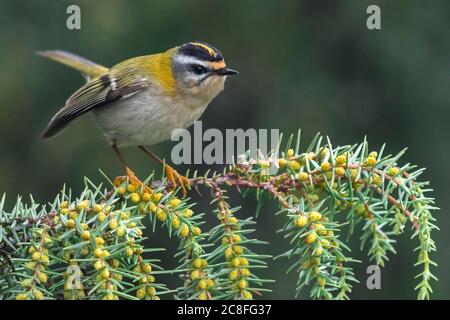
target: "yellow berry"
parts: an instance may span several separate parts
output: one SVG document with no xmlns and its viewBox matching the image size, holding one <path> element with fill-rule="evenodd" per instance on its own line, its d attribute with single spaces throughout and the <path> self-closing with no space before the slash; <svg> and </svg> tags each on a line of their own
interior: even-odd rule
<svg viewBox="0 0 450 320">
<path fill-rule="evenodd" d="M 336 164 L 339 165 L 343 165 L 345 164 L 347 160 L 347 156 L 345 155 L 340 155 L 336 157 Z"/>
<path fill-rule="evenodd" d="M 375 173 L 372 179 L 373 184 L 378 185 L 376 186 L 381 186 L 382 184 L 382 179 L 380 175 L 376 174 Z"/>
<path fill-rule="evenodd" d="M 122 187 L 120 187 L 117 189 L 117 193 L 120 195 L 124 195 L 126 192 L 126 188 Z"/>
<path fill-rule="evenodd" d="M 135 192 L 137 188 L 136 187 L 134 184 L 130 183 L 129 185 L 128 183 L 126 190 L 127 188 L 127 191 L 131 193 Z"/>
<path fill-rule="evenodd" d="M 112 293 L 108 293 L 101 299 L 105 300 L 109 300 L 109 301 L 117 299 L 116 298 L 116 296 Z"/>
<path fill-rule="evenodd" d="M 321 220 L 322 216 L 319 212 L 315 211 L 312 211 L 309 215 L 309 219 L 312 221 L 317 221 Z"/>
<path fill-rule="evenodd" d="M 238 219 L 235 217 L 230 217 L 228 220 L 229 223 L 232 224 L 236 224 L 238 223 Z"/>
<path fill-rule="evenodd" d="M 206 289 L 207 285 L 207 282 L 204 280 L 200 280 L 197 285 L 197 288 L 201 290 L 202 290 Z"/>
<path fill-rule="evenodd" d="M 345 170 L 343 167 L 337 167 L 335 170 L 336 175 L 342 177 L 340 176 L 344 176 L 346 171 Z"/>
<path fill-rule="evenodd" d="M 229 274 L 229 279 L 232 281 L 236 280 L 238 278 L 239 274 L 237 270 L 232 270 Z"/>
<path fill-rule="evenodd" d="M 35 299 L 38 300 L 42 300 L 44 297 L 43 293 L 39 290 L 38 289 L 34 289 L 32 292 Z"/>
<path fill-rule="evenodd" d="M 368 166 L 373 166 L 375 165 L 377 161 L 375 157 L 371 156 L 370 156 L 366 158 L 365 163 Z"/>
<path fill-rule="evenodd" d="M 326 162 L 322 162 L 320 166 L 322 171 L 329 171 L 331 168 L 331 164 L 329 162 L 325 161 Z"/>
<path fill-rule="evenodd" d="M 192 263 L 193 267 L 197 269 L 200 269 L 202 266 L 202 260 L 200 258 L 196 258 Z"/>
<path fill-rule="evenodd" d="M 176 216 L 174 216 L 172 220 L 172 228 L 176 230 L 180 227 L 180 221 L 178 217 Z"/>
<path fill-rule="evenodd" d="M 128 213 L 126 212 L 122 212 L 120 213 L 120 217 L 123 221 L 124 220 L 128 219 Z"/>
<path fill-rule="evenodd" d="M 100 213 L 101 212 L 103 208 L 102 205 L 98 204 L 95 204 L 93 207 L 93 211 L 97 213 Z"/>
<path fill-rule="evenodd" d="M 100 237 L 96 237 L 95 239 L 96 243 L 98 246 L 102 246 L 104 243 L 104 239 Z"/>
<path fill-rule="evenodd" d="M 231 261 L 231 265 L 234 267 L 238 267 L 240 264 L 240 259 L 237 257 L 233 258 Z"/>
<path fill-rule="evenodd" d="M 206 280 L 207 282 L 207 287 L 208 289 L 214 286 L 215 283 L 213 279 L 208 279 Z"/>
<path fill-rule="evenodd" d="M 306 181 L 310 178 L 309 177 L 308 173 L 304 172 L 299 172 L 297 176 L 298 180 L 302 181 Z"/>
<path fill-rule="evenodd" d="M 70 210 L 69 215 L 72 219 L 74 219 L 78 218 L 78 214 L 79 215 L 77 211 L 71 211 Z"/>
<path fill-rule="evenodd" d="M 322 278 L 318 278 L 317 281 L 317 282 L 320 287 L 324 287 L 326 283 L 326 279 Z"/>
<path fill-rule="evenodd" d="M 243 257 L 242 256 L 239 260 L 240 262 L 240 266 L 248 266 L 249 264 L 249 262 L 247 258 Z"/>
<path fill-rule="evenodd" d="M 120 261 L 116 259 L 112 259 L 111 261 L 111 265 L 115 268 L 118 268 L 120 265 Z"/>
<path fill-rule="evenodd" d="M 43 255 L 42 258 L 42 260 L 43 264 L 48 266 L 49 264 L 49 257 L 47 255 Z"/>
<path fill-rule="evenodd" d="M 128 224 L 128 227 L 131 228 L 135 228 L 137 226 L 136 222 L 132 222 Z"/>
<path fill-rule="evenodd" d="M 62 203 L 61 201 L 60 208 L 68 208 L 69 203 L 67 202 L 69 201 L 63 201 Z"/>
<path fill-rule="evenodd" d="M 201 292 L 198 296 L 198 300 L 207 300 L 208 298 L 207 294 L 205 292 Z"/>
<path fill-rule="evenodd" d="M 117 236 L 122 237 L 125 235 L 126 230 L 124 226 L 121 226 L 117 228 L 116 232 Z"/>
<path fill-rule="evenodd" d="M 147 290 L 147 294 L 151 296 L 155 296 L 156 294 L 156 289 L 153 287 L 148 287 Z"/>
<path fill-rule="evenodd" d="M 318 256 L 322 255 L 323 251 L 324 250 L 320 247 L 316 249 L 314 254 L 317 256 Z"/>
<path fill-rule="evenodd" d="M 247 300 L 251 300 L 253 297 L 252 293 L 250 291 L 244 290 L 242 293 L 243 298 Z"/>
<path fill-rule="evenodd" d="M 32 255 L 32 260 L 37 261 L 41 259 L 42 255 L 40 252 L 34 252 Z"/>
<path fill-rule="evenodd" d="M 136 203 L 140 202 L 141 198 L 139 194 L 135 192 L 133 192 L 130 197 L 130 199 L 132 203 Z"/>
<path fill-rule="evenodd" d="M 331 245 L 330 241 L 326 239 L 322 239 L 321 242 L 321 246 L 322 244 L 323 248 L 327 249 L 331 247 Z"/>
<path fill-rule="evenodd" d="M 183 214 L 185 218 L 186 217 L 187 218 L 192 217 L 193 213 L 194 212 L 190 209 L 186 209 Z"/>
<path fill-rule="evenodd" d="M 396 176 L 398 173 L 399 175 L 400 169 L 397 167 L 392 167 L 388 170 L 388 174 L 392 176 Z"/>
<path fill-rule="evenodd" d="M 28 294 L 22 293 L 20 294 L 19 294 L 14 298 L 17 300 L 26 300 L 28 296 L 26 295 Z"/>
<path fill-rule="evenodd" d="M 300 215 L 295 221 L 295 225 L 301 228 L 305 227 L 308 223 L 308 218 L 304 215 Z"/>
<path fill-rule="evenodd" d="M 154 194 L 153 197 L 153 201 L 155 202 L 159 202 L 163 196 L 163 194 L 161 193 L 156 193 L 158 194 Z"/>
<path fill-rule="evenodd" d="M 278 160 L 278 165 L 281 169 L 282 168 L 286 167 L 287 163 L 287 160 L 283 158 L 279 159 Z"/>
<path fill-rule="evenodd" d="M 108 279 L 110 276 L 110 271 L 108 269 L 104 269 L 101 274 L 102 278 L 104 279 Z"/>
<path fill-rule="evenodd" d="M 40 283 L 44 284 L 47 283 L 48 278 L 46 274 L 42 272 L 38 272 L 37 276 Z"/>
<path fill-rule="evenodd" d="M 326 147 L 325 147 L 321 150 L 320 154 L 321 158 L 325 158 L 329 153 L 329 149 Z"/>
<path fill-rule="evenodd" d="M 144 192 L 142 195 L 142 201 L 147 202 L 149 202 L 152 198 L 151 194 L 147 192 Z"/>
<path fill-rule="evenodd" d="M 101 257 L 104 258 L 108 257 L 110 254 L 107 250 L 103 250 L 101 254 Z"/>
<path fill-rule="evenodd" d="M 293 160 L 289 162 L 290 166 L 292 170 L 297 171 L 301 168 L 301 166 L 299 162 L 295 160 Z"/>
<path fill-rule="evenodd" d="M 247 277 L 251 274 L 250 273 L 249 269 L 245 268 L 242 268 L 240 271 L 241 275 L 245 277 Z"/>
<path fill-rule="evenodd" d="M 24 279 L 21 283 L 22 287 L 25 288 L 31 287 L 33 284 L 33 280 L 28 278 L 26 279 Z"/>
<path fill-rule="evenodd" d="M 376 151 L 373 151 L 369 153 L 369 157 L 372 157 L 377 158 L 378 154 Z"/>
<path fill-rule="evenodd" d="M 90 239 L 90 232 L 86 230 L 81 233 L 81 237 L 82 239 L 87 241 L 88 240 Z"/>
<path fill-rule="evenodd" d="M 114 218 L 110 220 L 108 225 L 110 229 L 114 229 L 118 227 L 118 223 L 117 219 Z"/>
<path fill-rule="evenodd" d="M 102 257 L 102 254 L 103 250 L 99 248 L 96 248 L 94 252 L 94 255 L 98 258 Z"/>
<path fill-rule="evenodd" d="M 236 243 L 240 242 L 241 240 L 241 239 L 240 235 L 236 234 L 235 233 L 232 237 L 233 241 Z"/>
<path fill-rule="evenodd" d="M 199 236 L 201 233 L 201 229 L 198 227 L 194 227 L 192 231 L 194 235 L 195 236 Z"/>
<path fill-rule="evenodd" d="M 225 257 L 227 260 L 232 256 L 232 252 L 233 252 L 231 247 L 227 247 L 229 248 L 225 249 Z"/>
<path fill-rule="evenodd" d="M 238 282 L 238 285 L 239 289 L 243 289 L 247 288 L 248 284 L 248 282 L 246 280 L 242 279 Z"/>
<path fill-rule="evenodd" d="M 94 266 L 95 270 L 99 270 L 103 268 L 105 266 L 103 262 L 101 260 L 97 260 L 94 264 Z"/>
<path fill-rule="evenodd" d="M 100 212 L 97 217 L 97 219 L 101 224 L 106 218 L 106 217 L 105 213 L 101 212 Z"/>
<path fill-rule="evenodd" d="M 188 236 L 189 232 L 189 227 L 185 224 L 183 224 L 181 231 L 181 233 L 180 233 L 183 238 L 186 238 Z"/>
<path fill-rule="evenodd" d="M 170 206 L 173 208 L 175 208 L 179 206 L 181 202 L 181 200 L 177 198 L 175 198 L 170 201 Z"/>
<path fill-rule="evenodd" d="M 311 244 L 315 242 L 318 236 L 317 236 L 316 232 L 312 232 L 308 234 L 305 238 L 306 245 L 307 244 Z"/>
<path fill-rule="evenodd" d="M 71 219 L 68 219 L 67 222 L 67 227 L 70 228 L 74 228 L 75 226 L 75 220 Z"/>
<path fill-rule="evenodd" d="M 136 297 L 139 299 L 143 299 L 146 295 L 146 288 L 144 287 L 139 288 L 136 292 Z"/>
<path fill-rule="evenodd" d="M 152 270 L 152 268 L 150 264 L 146 263 L 142 266 L 142 271 L 145 273 L 149 274 Z"/>
<path fill-rule="evenodd" d="M 238 255 L 242 254 L 243 252 L 243 247 L 241 246 L 234 246 L 233 249 L 234 253 Z"/>
<path fill-rule="evenodd" d="M 166 220 L 167 217 L 165 212 L 161 209 L 158 209 L 156 213 L 156 218 L 157 216 L 158 220 L 162 221 L 162 222 Z"/>
<path fill-rule="evenodd" d="M 325 229 L 325 226 L 319 223 L 318 223 L 314 225 L 314 229 L 318 234 L 322 236 L 326 236 L 328 232 L 329 231 Z"/>
<path fill-rule="evenodd" d="M 60 211 L 60 212 L 62 215 L 66 215 L 71 212 L 70 211 L 68 208 L 67 208 L 62 208 Z"/>
<path fill-rule="evenodd" d="M 292 149 L 288 149 L 286 153 L 286 157 L 289 158 L 293 157 L 294 155 L 294 150 Z"/>
<path fill-rule="evenodd" d="M 80 212 L 82 210 L 86 210 L 89 206 L 90 202 L 89 200 L 83 200 L 85 201 L 81 201 L 77 206 L 77 208 Z"/>
<path fill-rule="evenodd" d="M 132 256 L 134 252 L 133 252 L 132 248 L 128 247 L 125 252 L 126 252 L 127 257 L 128 256 Z"/>
<path fill-rule="evenodd" d="M 195 270 L 191 272 L 190 276 L 192 280 L 195 280 L 199 278 L 200 276 L 200 272 L 197 270 Z"/>
</svg>

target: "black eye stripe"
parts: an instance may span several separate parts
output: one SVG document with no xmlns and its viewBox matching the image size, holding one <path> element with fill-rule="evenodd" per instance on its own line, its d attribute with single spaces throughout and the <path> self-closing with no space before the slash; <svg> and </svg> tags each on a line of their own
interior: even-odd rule
<svg viewBox="0 0 450 320">
<path fill-rule="evenodd" d="M 208 71 L 209 73 L 209 69 L 199 64 L 192 64 L 191 67 L 193 72 L 198 75 L 207 73 Z"/>
</svg>

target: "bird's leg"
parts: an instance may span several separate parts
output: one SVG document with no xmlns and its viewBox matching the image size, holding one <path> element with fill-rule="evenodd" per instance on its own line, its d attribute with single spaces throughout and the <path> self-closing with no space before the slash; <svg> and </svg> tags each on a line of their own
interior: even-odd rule
<svg viewBox="0 0 450 320">
<path fill-rule="evenodd" d="M 119 181 L 119 184 L 123 182 L 127 177 L 129 182 L 129 183 L 134 185 L 137 187 L 143 185 L 143 182 L 139 180 L 135 174 L 128 166 L 119 149 L 116 144 L 112 144 L 112 148 L 117 156 L 118 156 L 120 162 L 126 174 L 126 177 L 119 177 L 118 176 L 117 181 Z"/>
<path fill-rule="evenodd" d="M 186 187 L 190 186 L 188 178 L 180 174 L 173 168 L 169 165 L 167 164 L 160 158 L 157 155 L 147 148 L 143 146 L 139 146 L 140 149 L 145 153 L 152 159 L 157 162 L 164 165 L 164 169 L 167 177 L 173 189 L 176 189 L 177 186 L 180 186 L 182 190 L 183 197 L 186 197 L 187 193 Z"/>
</svg>

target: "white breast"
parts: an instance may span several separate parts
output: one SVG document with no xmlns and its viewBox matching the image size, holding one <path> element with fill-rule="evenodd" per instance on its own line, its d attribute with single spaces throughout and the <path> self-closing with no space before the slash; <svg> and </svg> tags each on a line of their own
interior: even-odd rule
<svg viewBox="0 0 450 320">
<path fill-rule="evenodd" d="M 185 128 L 193 124 L 203 113 L 210 101 L 202 101 L 184 96 L 182 99 L 167 97 L 161 98 L 161 94 L 156 94 L 150 89 L 144 89 L 144 90 L 126 99 L 121 100 L 106 106 L 94 109 L 94 115 L 99 126 L 110 143 L 115 143 L 119 146 L 127 146 L 152 145 L 162 141 L 170 139 L 172 131 L 178 128 Z"/>
</svg>

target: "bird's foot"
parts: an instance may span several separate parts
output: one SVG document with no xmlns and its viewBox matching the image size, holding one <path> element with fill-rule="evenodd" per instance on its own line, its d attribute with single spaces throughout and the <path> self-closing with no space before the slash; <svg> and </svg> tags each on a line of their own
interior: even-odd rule
<svg viewBox="0 0 450 320">
<path fill-rule="evenodd" d="M 147 192 L 151 193 L 151 188 L 149 187 L 143 182 L 139 179 L 131 169 L 127 167 L 126 170 L 126 175 L 124 176 L 120 176 L 115 178 L 114 183 L 117 186 L 121 185 L 123 182 L 128 181 L 128 184 L 134 186 L 136 190 L 139 190 L 141 187 L 143 192 Z"/>
<path fill-rule="evenodd" d="M 178 187 L 181 187 L 183 197 L 184 199 L 187 195 L 187 189 L 190 189 L 190 185 L 189 180 L 188 178 L 180 174 L 174 169 L 170 166 L 166 164 L 165 167 L 165 171 L 167 178 L 170 183 L 172 190 L 174 190 Z"/>
</svg>

